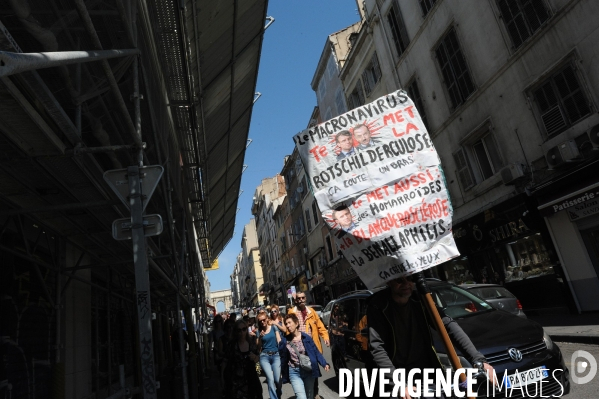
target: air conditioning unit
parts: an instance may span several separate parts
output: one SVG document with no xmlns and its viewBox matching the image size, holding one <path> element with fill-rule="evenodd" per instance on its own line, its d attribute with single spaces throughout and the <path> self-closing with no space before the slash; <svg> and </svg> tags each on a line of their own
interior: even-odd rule
<svg viewBox="0 0 599 399">
<path fill-rule="evenodd" d="M 580 157 L 580 153 L 576 144 L 574 140 L 567 140 L 548 150 L 545 155 L 550 170 L 554 168 L 562 166 L 566 163 L 575 161 Z"/>
<path fill-rule="evenodd" d="M 524 176 L 524 167 L 520 164 L 511 164 L 501 169 L 501 174 L 502 180 L 504 185 L 514 184 L 516 180 Z"/>
<path fill-rule="evenodd" d="M 598 124 L 594 126 L 588 131 L 589 140 L 590 140 L 592 144 L 594 149 L 599 149 L 599 124 Z"/>
</svg>

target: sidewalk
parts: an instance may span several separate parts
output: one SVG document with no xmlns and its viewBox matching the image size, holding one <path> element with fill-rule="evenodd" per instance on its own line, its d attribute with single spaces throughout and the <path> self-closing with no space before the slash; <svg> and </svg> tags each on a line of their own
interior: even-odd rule
<svg viewBox="0 0 599 399">
<path fill-rule="evenodd" d="M 569 314 L 541 314 L 535 315 L 532 311 L 530 315 L 527 313 L 528 318 L 540 324 L 554 341 L 594 344 L 599 344 L 599 313 Z"/>
<path fill-rule="evenodd" d="M 219 374 L 214 366 L 208 371 L 209 378 L 201 377 L 202 379 L 200 386 L 199 394 L 199 398 L 204 399 L 222 399 L 222 391 L 219 380 L 220 380 Z"/>
</svg>

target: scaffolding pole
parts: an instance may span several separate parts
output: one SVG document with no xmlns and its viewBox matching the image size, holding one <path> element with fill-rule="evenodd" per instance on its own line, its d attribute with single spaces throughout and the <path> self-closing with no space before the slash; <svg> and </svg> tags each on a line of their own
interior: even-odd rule
<svg viewBox="0 0 599 399">
<path fill-rule="evenodd" d="M 146 248 L 146 241 L 143 224 L 143 208 L 139 166 L 130 166 L 127 170 L 129 185 L 129 201 L 131 212 L 132 234 L 132 242 L 135 274 L 138 322 L 141 371 L 141 386 L 144 399 L 157 399 L 157 388 L 155 376 L 154 355 L 151 318 L 152 314 L 150 289 L 149 266 Z"/>
</svg>

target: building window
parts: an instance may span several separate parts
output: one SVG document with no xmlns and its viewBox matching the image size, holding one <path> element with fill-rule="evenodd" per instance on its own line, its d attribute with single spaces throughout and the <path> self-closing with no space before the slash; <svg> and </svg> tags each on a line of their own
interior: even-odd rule
<svg viewBox="0 0 599 399">
<path fill-rule="evenodd" d="M 441 41 L 436 50 L 436 56 L 441 69 L 445 85 L 449 94 L 452 108 L 455 109 L 465 101 L 475 90 L 466 62 L 459 45 L 456 34 L 454 29 L 452 28 Z"/>
<path fill-rule="evenodd" d="M 321 102 L 323 101 L 326 93 L 326 80 L 324 74 L 323 75 L 320 80 L 318 87 L 318 95 Z"/>
<path fill-rule="evenodd" d="M 463 148 L 461 148 L 453 154 L 457 169 L 457 174 L 460 181 L 461 185 L 464 190 L 471 188 L 474 184 L 474 180 L 471 172 L 467 157 Z"/>
<path fill-rule="evenodd" d="M 330 261 L 334 258 L 333 253 L 333 249 L 331 240 L 330 235 L 327 235 L 325 239 L 326 243 L 328 258 L 329 262 Z"/>
<path fill-rule="evenodd" d="M 567 65 L 545 81 L 540 87 L 533 92 L 533 95 L 538 107 L 543 126 L 548 136 L 560 133 L 591 113 L 591 107 L 581 87 L 580 82 L 572 65 Z"/>
<path fill-rule="evenodd" d="M 545 7 L 542 0 L 498 0 L 497 2 L 500 10 L 501 16 L 505 24 L 512 41 L 515 50 L 527 39 L 536 32 L 549 17 L 549 13 Z"/>
<path fill-rule="evenodd" d="M 313 201 L 312 206 L 312 211 L 314 218 L 314 225 L 317 226 L 319 222 L 318 215 L 317 201 Z"/>
<path fill-rule="evenodd" d="M 333 76 L 337 71 L 337 66 L 333 55 L 331 54 L 328 61 L 327 65 L 327 69 L 328 79 L 331 79 Z"/>
<path fill-rule="evenodd" d="M 365 103 L 364 95 L 362 89 L 362 84 L 360 80 L 358 80 L 354 89 L 351 93 L 348 99 L 348 103 L 351 110 L 352 109 L 357 108 Z"/>
<path fill-rule="evenodd" d="M 390 26 L 392 35 L 396 50 L 399 56 L 405 51 L 409 43 L 407 32 L 400 9 L 397 0 L 394 0 L 387 15 L 387 19 Z"/>
<path fill-rule="evenodd" d="M 499 169 L 503 166 L 492 135 L 489 133 L 472 144 L 471 148 L 478 167 L 478 169 L 483 181 L 489 178 L 499 171 Z"/>
<path fill-rule="evenodd" d="M 345 104 L 344 99 L 344 94 L 342 89 L 338 87 L 335 98 L 337 111 L 337 115 L 339 115 L 345 112 L 346 112 Z"/>
<path fill-rule="evenodd" d="M 308 209 L 306 209 L 305 212 L 306 219 L 308 232 L 312 231 L 312 223 L 310 214 L 310 210 Z"/>
<path fill-rule="evenodd" d="M 491 177 L 498 172 L 502 168 L 503 164 L 492 134 L 487 130 L 482 136 L 461 148 L 453 154 L 457 169 L 457 174 L 463 189 L 466 190 L 475 185 L 477 181 L 481 182 Z M 473 164 L 475 169 L 471 168 Z"/>
<path fill-rule="evenodd" d="M 427 118 L 419 90 L 416 79 L 414 79 L 411 84 L 407 87 L 407 91 L 409 96 L 415 104 L 417 109 L 426 128 L 428 129 L 428 125 Z"/>
<path fill-rule="evenodd" d="M 369 96 L 376 85 L 380 81 L 381 77 L 381 72 L 376 51 L 372 57 L 369 63 L 365 69 L 362 73 L 362 79 L 366 96 Z"/>
<path fill-rule="evenodd" d="M 418 0 L 422 10 L 423 14 L 423 16 L 426 16 L 432 7 L 433 7 L 437 0 Z"/>
</svg>

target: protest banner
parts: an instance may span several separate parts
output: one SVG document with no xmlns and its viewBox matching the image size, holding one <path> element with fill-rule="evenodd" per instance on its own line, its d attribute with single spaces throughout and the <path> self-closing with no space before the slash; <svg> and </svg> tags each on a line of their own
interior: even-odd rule
<svg viewBox="0 0 599 399">
<path fill-rule="evenodd" d="M 452 234 L 452 210 L 437 153 L 414 104 L 403 89 L 307 129 L 293 137 L 324 219 L 335 232 L 337 246 L 362 280 L 370 288 L 381 286 L 388 280 L 417 273 L 459 256 Z"/>
</svg>

